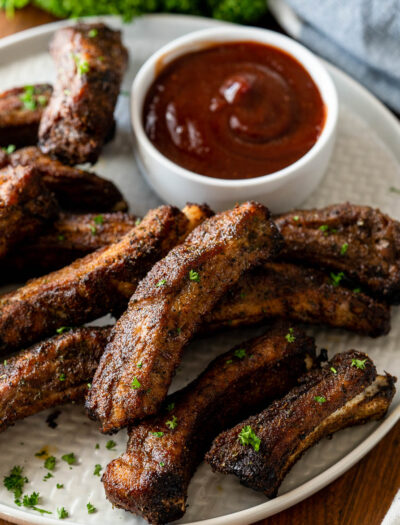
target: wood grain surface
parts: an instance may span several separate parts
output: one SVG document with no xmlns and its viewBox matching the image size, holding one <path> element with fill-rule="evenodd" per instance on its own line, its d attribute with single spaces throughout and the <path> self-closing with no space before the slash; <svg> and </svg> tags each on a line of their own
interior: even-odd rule
<svg viewBox="0 0 400 525">
<path fill-rule="evenodd" d="M 395 494 L 400 489 L 400 422 L 365 458 L 337 480 L 308 499 L 279 514 L 258 523 L 257 525 L 379 525 L 388 509 Z M 18 12 L 10 19 L 0 12 L 0 38 L 27 28 L 54 21 L 54 17 L 33 7 L 28 7 Z M 0 525 L 9 525 L 8 523 L 0 519 Z"/>
</svg>

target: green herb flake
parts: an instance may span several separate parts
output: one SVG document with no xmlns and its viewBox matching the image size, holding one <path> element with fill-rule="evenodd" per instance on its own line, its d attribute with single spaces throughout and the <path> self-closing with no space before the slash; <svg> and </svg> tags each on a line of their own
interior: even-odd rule
<svg viewBox="0 0 400 525">
<path fill-rule="evenodd" d="M 294 330 L 293 328 L 289 328 L 288 332 L 285 336 L 285 338 L 287 341 L 287 342 L 291 343 L 295 342 L 296 339 L 294 335 Z"/>
<path fill-rule="evenodd" d="M 328 232 L 329 228 L 329 226 L 325 224 L 323 226 L 322 224 L 319 228 L 319 230 L 325 233 Z"/>
<path fill-rule="evenodd" d="M 77 460 L 75 455 L 72 451 L 72 453 L 66 454 L 62 456 L 61 455 L 61 459 L 67 463 L 69 465 L 71 465 L 76 464 Z"/>
<path fill-rule="evenodd" d="M 190 270 L 189 273 L 189 280 L 195 282 L 199 282 L 200 280 L 200 278 L 199 273 L 193 270 Z"/>
<path fill-rule="evenodd" d="M 162 467 L 166 466 L 165 465 L 165 463 L 163 462 L 159 462 L 159 465 Z"/>
<path fill-rule="evenodd" d="M 338 286 L 344 277 L 345 276 L 343 272 L 339 272 L 338 274 L 332 273 L 331 271 L 330 276 L 332 283 L 333 286 Z"/>
<path fill-rule="evenodd" d="M 100 214 L 95 217 L 94 218 L 94 222 L 97 224 L 102 225 L 104 222 L 104 218 L 102 214 Z"/>
<path fill-rule="evenodd" d="M 52 475 L 49 471 L 43 478 L 43 481 L 47 481 L 49 479 L 54 477 L 53 474 Z"/>
<path fill-rule="evenodd" d="M 366 366 L 367 359 L 360 360 L 358 359 L 352 359 L 351 367 L 352 366 L 354 366 L 361 370 L 363 370 L 367 367 Z"/>
<path fill-rule="evenodd" d="M 98 30 L 96 28 L 92 28 L 88 33 L 89 38 L 95 38 L 98 34 Z"/>
<path fill-rule="evenodd" d="M 144 363 L 140 362 L 136 364 L 137 368 L 141 369 L 143 365 L 143 364 Z"/>
<path fill-rule="evenodd" d="M 71 94 L 71 91 L 68 89 L 64 89 L 64 93 L 67 97 L 68 96 Z"/>
<path fill-rule="evenodd" d="M 156 287 L 159 287 L 165 285 L 167 283 L 166 279 L 161 279 L 156 285 Z"/>
<path fill-rule="evenodd" d="M 47 451 L 45 449 L 41 449 L 39 452 L 35 453 L 35 457 L 41 458 L 47 456 Z"/>
<path fill-rule="evenodd" d="M 92 514 L 96 512 L 97 511 L 96 507 L 94 507 L 89 501 L 86 506 L 87 508 L 88 514 Z"/>
<path fill-rule="evenodd" d="M 6 368 L 7 364 L 7 360 L 4 360 L 3 362 L 3 366 L 5 366 Z"/>
<path fill-rule="evenodd" d="M 65 373 L 61 373 L 59 376 L 59 381 L 64 381 L 66 380 L 66 376 Z"/>
<path fill-rule="evenodd" d="M 299 220 L 299 216 L 297 215 L 295 216 L 293 216 L 293 221 L 298 222 Z"/>
<path fill-rule="evenodd" d="M 24 484 L 28 482 L 27 477 L 23 475 L 23 467 L 17 465 L 12 468 L 8 476 L 4 476 L 3 483 L 6 489 L 13 493 L 16 500 L 21 497 L 23 492 Z"/>
<path fill-rule="evenodd" d="M 121 90 L 120 93 L 120 95 L 127 97 L 131 96 L 130 95 L 130 92 L 127 90 Z"/>
<path fill-rule="evenodd" d="M 167 406 L 167 411 L 169 411 L 169 412 L 173 410 L 175 408 L 175 404 L 173 401 L 171 404 L 170 402 Z"/>
<path fill-rule="evenodd" d="M 353 288 L 353 293 L 357 293 L 355 294 L 361 293 L 361 288 L 355 288 L 354 290 Z"/>
<path fill-rule="evenodd" d="M 141 218 L 137 218 L 135 221 L 135 225 L 137 226 L 140 225 L 141 221 Z"/>
<path fill-rule="evenodd" d="M 13 144 L 11 144 L 6 147 L 1 148 L 8 154 L 12 154 L 16 149 L 16 146 Z"/>
<path fill-rule="evenodd" d="M 90 230 L 92 234 L 92 235 L 96 235 L 97 234 L 97 230 L 96 226 L 92 225 L 90 226 Z"/>
<path fill-rule="evenodd" d="M 100 473 L 102 469 L 102 466 L 100 464 L 96 464 L 94 468 L 93 475 L 98 476 L 100 476 Z"/>
<path fill-rule="evenodd" d="M 172 430 L 176 428 L 178 426 L 177 417 L 174 415 L 171 420 L 166 421 L 166 426 Z"/>
<path fill-rule="evenodd" d="M 39 95 L 37 98 L 38 101 L 40 106 L 45 107 L 47 105 L 48 101 L 47 97 L 44 95 Z"/>
<path fill-rule="evenodd" d="M 158 432 L 151 432 L 152 435 L 158 438 L 160 438 L 164 436 L 164 432 L 160 431 Z"/>
<path fill-rule="evenodd" d="M 90 70 L 90 66 L 87 60 L 84 59 L 79 55 L 76 54 L 72 56 L 75 62 L 77 70 L 79 75 L 87 74 Z"/>
<path fill-rule="evenodd" d="M 110 441 L 107 441 L 106 445 L 105 445 L 108 450 L 114 450 L 116 446 L 116 442 L 112 440 L 108 440 Z"/>
<path fill-rule="evenodd" d="M 348 250 L 348 245 L 349 247 L 348 243 L 344 243 L 341 247 L 340 253 L 341 255 L 345 255 L 346 254 Z"/>
<path fill-rule="evenodd" d="M 323 396 L 314 396 L 314 399 L 317 403 L 322 404 L 326 402 L 326 398 Z"/>
<path fill-rule="evenodd" d="M 65 240 L 65 236 L 63 234 L 59 234 L 61 235 L 58 235 L 58 239 L 59 241 L 63 241 Z"/>
<path fill-rule="evenodd" d="M 90 389 L 91 389 L 92 385 L 91 383 L 87 383 L 87 388 Z"/>
<path fill-rule="evenodd" d="M 100 447 L 99 443 L 96 443 L 95 448 L 95 449 L 99 449 Z"/>
<path fill-rule="evenodd" d="M 337 373 L 337 372 L 336 368 L 332 367 L 330 367 L 330 369 L 332 372 L 332 373 L 336 375 Z"/>
<path fill-rule="evenodd" d="M 44 465 L 45 468 L 51 471 L 53 471 L 55 467 L 56 463 L 56 458 L 53 456 L 48 456 L 50 457 L 46 458 Z"/>
<path fill-rule="evenodd" d="M 395 187 L 391 186 L 389 189 L 389 191 L 393 193 L 400 194 L 400 189 L 399 189 Z"/>
<path fill-rule="evenodd" d="M 64 519 L 69 517 L 69 514 L 67 510 L 63 507 L 59 508 L 57 508 L 58 518 L 60 519 Z"/>
<path fill-rule="evenodd" d="M 226 361 L 226 364 L 229 365 L 233 363 L 233 361 L 234 360 L 230 359 Z"/>
<path fill-rule="evenodd" d="M 236 349 L 234 352 L 234 356 L 240 359 L 243 359 L 247 354 L 245 349 Z"/>
<path fill-rule="evenodd" d="M 26 507 L 36 511 L 42 514 L 52 514 L 52 512 L 48 511 L 47 510 L 38 508 L 37 505 L 39 502 L 40 494 L 36 492 L 34 492 L 30 495 L 24 495 L 22 503 L 22 505 Z"/>
<path fill-rule="evenodd" d="M 72 330 L 72 327 L 63 326 L 61 327 L 56 330 L 57 334 L 62 334 L 71 330 Z"/>
<path fill-rule="evenodd" d="M 141 388 L 141 384 L 135 375 L 134 377 L 131 384 L 131 388 L 136 390 Z"/>
<path fill-rule="evenodd" d="M 20 95 L 19 99 L 23 102 L 24 109 L 31 110 L 35 110 L 37 106 L 36 101 L 34 96 L 35 90 L 34 86 L 32 85 L 28 85 L 24 87 L 24 93 Z"/>
<path fill-rule="evenodd" d="M 64 488 L 64 484 L 61 484 L 57 483 L 56 486 L 57 489 L 63 489 Z"/>
<path fill-rule="evenodd" d="M 245 446 L 247 445 L 252 446 L 255 452 L 258 452 L 260 447 L 261 440 L 260 439 L 255 433 L 252 429 L 250 425 L 245 425 L 247 426 L 243 427 L 238 437 L 239 439 L 240 444 Z"/>
</svg>

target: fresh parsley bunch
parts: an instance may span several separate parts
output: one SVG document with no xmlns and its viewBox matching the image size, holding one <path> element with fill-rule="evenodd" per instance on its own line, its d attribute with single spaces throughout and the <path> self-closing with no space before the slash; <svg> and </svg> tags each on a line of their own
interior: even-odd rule
<svg viewBox="0 0 400 525">
<path fill-rule="evenodd" d="M 100 15 L 117 14 L 122 16 L 124 20 L 130 20 L 134 17 L 142 14 L 156 12 L 169 12 L 202 15 L 235 22 L 250 23 L 259 20 L 265 13 L 267 9 L 267 0 L 0 0 L 0 8 L 5 9 L 10 15 L 17 9 L 33 4 L 59 17 L 80 17 L 94 15 Z"/>
</svg>

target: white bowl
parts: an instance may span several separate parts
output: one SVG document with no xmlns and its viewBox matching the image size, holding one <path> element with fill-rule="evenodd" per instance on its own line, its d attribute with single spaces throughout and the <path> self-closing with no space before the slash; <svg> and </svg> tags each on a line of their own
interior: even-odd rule
<svg viewBox="0 0 400 525">
<path fill-rule="evenodd" d="M 263 29 L 235 26 L 208 29 L 194 32 L 172 41 L 152 55 L 143 65 L 137 74 L 132 86 L 131 107 L 132 124 L 136 142 L 136 157 L 142 172 L 156 193 L 166 202 L 182 208 L 189 201 L 206 202 L 216 211 L 228 208 L 237 202 L 252 199 L 267 205 L 273 213 L 283 212 L 296 207 L 302 203 L 316 187 L 321 180 L 327 168 L 334 146 L 338 114 L 338 102 L 336 90 L 328 73 L 317 57 L 297 42 L 283 35 Z M 179 166 L 159 152 L 146 135 L 143 125 L 143 108 L 144 100 L 150 86 L 163 67 L 181 55 L 208 47 L 214 43 L 236 42 L 249 41 L 270 45 L 285 51 L 297 59 L 309 73 L 319 90 L 326 109 L 326 118 L 323 129 L 315 144 L 307 153 L 294 163 L 274 173 L 259 177 L 235 180 L 214 178 L 198 174 Z"/>
</svg>

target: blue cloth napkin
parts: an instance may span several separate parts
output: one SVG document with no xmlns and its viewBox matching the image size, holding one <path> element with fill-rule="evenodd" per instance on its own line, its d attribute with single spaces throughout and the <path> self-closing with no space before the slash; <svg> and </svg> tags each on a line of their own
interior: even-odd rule
<svg viewBox="0 0 400 525">
<path fill-rule="evenodd" d="M 302 21 L 300 39 L 306 46 L 347 72 L 359 81 L 393 109 L 400 113 L 400 0 L 286 0 Z"/>
</svg>

